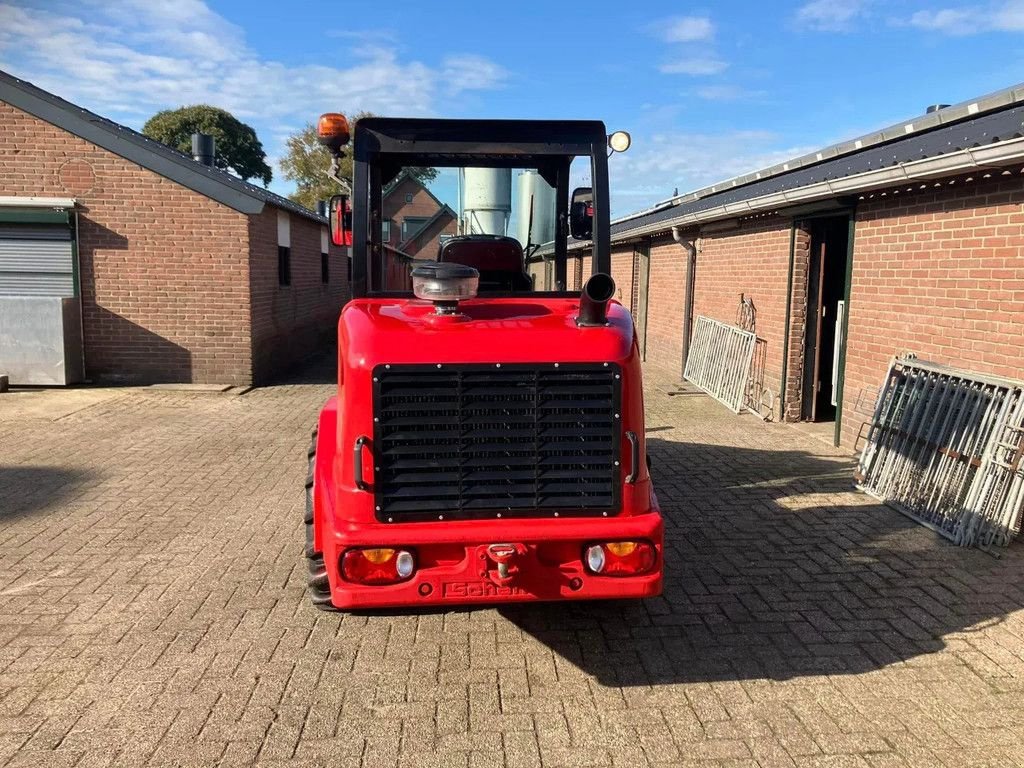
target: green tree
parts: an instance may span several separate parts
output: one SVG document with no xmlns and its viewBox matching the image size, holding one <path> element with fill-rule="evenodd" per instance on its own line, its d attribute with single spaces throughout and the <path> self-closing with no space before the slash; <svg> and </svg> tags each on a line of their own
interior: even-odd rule
<svg viewBox="0 0 1024 768">
<path fill-rule="evenodd" d="M 143 134 L 185 153 L 191 153 L 191 135 L 196 132 L 212 135 L 216 141 L 215 165 L 219 168 L 232 171 L 245 180 L 256 177 L 266 185 L 272 180 L 272 171 L 266 161 L 266 155 L 254 129 L 236 118 L 225 110 L 207 105 L 196 105 L 158 112 L 143 125 Z"/>
<path fill-rule="evenodd" d="M 345 192 L 336 181 L 327 175 L 331 162 L 330 152 L 319 143 L 315 125 L 308 124 L 287 139 L 285 153 L 280 162 L 280 166 L 285 179 L 295 182 L 297 190 L 289 196 L 291 200 L 312 209 L 316 208 L 317 202 Z M 339 175 L 351 184 L 353 169 L 350 145 L 340 161 Z M 425 183 L 436 178 L 438 171 L 433 168 L 410 168 L 408 172 Z M 368 113 L 358 113 L 351 122 L 352 131 L 358 120 L 372 115 Z"/>
</svg>

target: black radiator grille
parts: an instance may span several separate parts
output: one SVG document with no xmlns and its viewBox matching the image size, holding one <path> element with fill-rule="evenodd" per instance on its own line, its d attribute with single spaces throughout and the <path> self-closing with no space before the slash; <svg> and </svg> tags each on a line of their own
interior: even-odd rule
<svg viewBox="0 0 1024 768">
<path fill-rule="evenodd" d="M 385 521 L 537 514 L 598 514 L 617 510 L 619 502 L 620 369 L 613 364 L 495 365 L 382 365 L 374 368 L 374 472 L 377 515 Z"/>
</svg>

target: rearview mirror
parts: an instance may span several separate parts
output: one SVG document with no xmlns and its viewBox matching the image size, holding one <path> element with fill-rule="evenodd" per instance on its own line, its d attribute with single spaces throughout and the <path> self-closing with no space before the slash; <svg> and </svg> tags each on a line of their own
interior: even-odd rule
<svg viewBox="0 0 1024 768">
<path fill-rule="evenodd" d="M 593 196 L 591 188 L 579 187 L 572 192 L 569 210 L 569 224 L 570 234 L 573 239 L 582 240 L 591 239 L 593 227 Z"/>
<path fill-rule="evenodd" d="M 329 207 L 329 215 L 331 242 L 337 246 L 352 246 L 352 212 L 350 203 L 347 195 L 335 195 L 330 198 Z"/>
</svg>

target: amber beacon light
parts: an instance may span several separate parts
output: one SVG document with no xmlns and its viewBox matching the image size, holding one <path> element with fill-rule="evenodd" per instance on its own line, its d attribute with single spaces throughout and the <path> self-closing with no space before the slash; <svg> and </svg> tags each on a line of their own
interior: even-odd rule
<svg viewBox="0 0 1024 768">
<path fill-rule="evenodd" d="M 317 125 L 318 140 L 335 154 L 339 153 L 342 147 L 348 144 L 350 137 L 349 121 L 342 113 L 325 113 L 320 116 Z"/>
</svg>

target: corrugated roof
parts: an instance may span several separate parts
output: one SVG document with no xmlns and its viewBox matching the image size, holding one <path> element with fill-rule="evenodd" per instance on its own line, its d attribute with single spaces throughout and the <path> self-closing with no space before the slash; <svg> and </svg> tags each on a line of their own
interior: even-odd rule
<svg viewBox="0 0 1024 768">
<path fill-rule="evenodd" d="M 89 111 L 0 69 L 0 100 L 28 113 L 201 194 L 245 214 L 259 214 L 267 203 L 324 224 L 328 221 L 309 209 L 259 186 L 249 183 L 226 171 L 201 165 L 190 156 L 147 137 L 140 133 Z"/>
<path fill-rule="evenodd" d="M 611 229 L 613 239 L 636 230 L 648 230 L 662 222 L 666 230 L 684 217 L 714 208 L 898 165 L 1021 137 L 1024 133 L 1024 84 L 1022 84 L 923 115 L 756 172 L 745 174 L 662 202 L 652 208 L 614 220 Z"/>
</svg>

